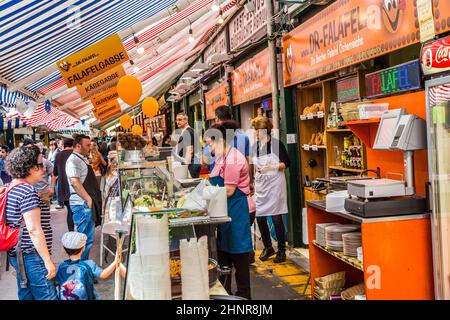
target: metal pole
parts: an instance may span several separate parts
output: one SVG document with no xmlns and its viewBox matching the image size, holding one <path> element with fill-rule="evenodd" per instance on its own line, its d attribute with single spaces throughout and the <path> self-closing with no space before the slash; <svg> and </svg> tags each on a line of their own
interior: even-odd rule
<svg viewBox="0 0 450 320">
<path fill-rule="evenodd" d="M 171 126 L 172 134 L 175 130 L 175 102 L 172 102 L 171 105 Z"/>
<path fill-rule="evenodd" d="M 265 4 L 267 15 L 267 27 L 268 43 L 269 55 L 270 53 L 269 63 L 271 79 L 272 95 L 272 106 L 273 128 L 276 129 L 274 133 L 277 133 L 279 126 L 279 117 L 278 94 L 278 81 L 277 62 L 277 58 L 276 39 L 274 36 L 274 23 L 273 19 L 274 13 L 274 5 L 272 0 L 265 0 Z"/>
</svg>

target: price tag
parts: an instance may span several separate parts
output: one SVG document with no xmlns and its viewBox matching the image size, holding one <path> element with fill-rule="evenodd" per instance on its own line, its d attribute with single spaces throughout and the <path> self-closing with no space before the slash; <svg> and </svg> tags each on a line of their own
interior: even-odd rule
<svg viewBox="0 0 450 320">
<path fill-rule="evenodd" d="M 297 141 L 296 134 L 287 134 L 287 144 L 295 144 Z"/>
<path fill-rule="evenodd" d="M 302 120 L 303 121 L 307 119 L 305 115 L 300 115 L 300 120 Z"/>
<path fill-rule="evenodd" d="M 305 151 L 309 151 L 310 147 L 309 145 L 305 144 L 304 146 L 303 144 L 303 148 Z"/>
<path fill-rule="evenodd" d="M 312 151 L 318 151 L 318 146 L 316 145 L 312 145 L 311 147 Z"/>
<path fill-rule="evenodd" d="M 307 115 L 307 119 L 310 120 L 314 118 L 314 115 L 312 113 L 308 113 Z"/>
<path fill-rule="evenodd" d="M 317 114 L 317 117 L 320 118 L 324 118 L 324 112 L 323 111 L 319 111 Z"/>
</svg>

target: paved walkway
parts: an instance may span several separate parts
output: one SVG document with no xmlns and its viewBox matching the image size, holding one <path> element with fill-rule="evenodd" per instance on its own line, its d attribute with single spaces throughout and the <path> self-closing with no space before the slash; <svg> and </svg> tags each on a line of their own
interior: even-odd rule
<svg viewBox="0 0 450 320">
<path fill-rule="evenodd" d="M 306 297 L 302 294 L 308 278 L 307 272 L 292 260 L 300 260 L 300 264 L 304 265 L 305 261 L 291 253 L 288 260 L 284 263 L 280 264 L 275 264 L 270 260 L 262 263 L 258 258 L 260 251 L 256 251 L 256 262 L 251 267 L 251 274 L 252 296 L 253 300 L 287 300 L 310 299 L 310 287 L 306 292 Z M 66 221 L 66 210 L 57 210 L 52 206 L 52 223 L 54 235 L 54 245 L 52 256 L 57 268 L 62 261 L 67 260 L 67 255 L 59 244 L 62 236 L 67 230 Z M 4 261 L 1 265 L 0 294 L 0 300 L 17 300 L 17 287 L 15 273 L 12 266 L 9 272 L 5 272 Z M 100 281 L 95 286 L 102 300 L 114 300 L 114 274 L 108 280 Z M 95 241 L 91 251 L 91 258 L 97 263 L 99 263 L 100 249 L 99 250 L 101 228 L 96 228 Z M 257 250 L 262 250 L 262 245 L 259 240 L 257 242 Z M 109 255 L 109 261 L 111 261 L 111 255 Z"/>
</svg>

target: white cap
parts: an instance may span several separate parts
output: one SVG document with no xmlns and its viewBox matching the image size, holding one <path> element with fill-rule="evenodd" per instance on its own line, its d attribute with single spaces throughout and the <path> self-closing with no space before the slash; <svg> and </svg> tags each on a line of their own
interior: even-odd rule
<svg viewBox="0 0 450 320">
<path fill-rule="evenodd" d="M 85 234 L 77 232 L 66 232 L 62 237 L 61 241 L 63 246 L 68 249 L 80 249 L 84 246 L 86 245 L 87 237 Z"/>
</svg>

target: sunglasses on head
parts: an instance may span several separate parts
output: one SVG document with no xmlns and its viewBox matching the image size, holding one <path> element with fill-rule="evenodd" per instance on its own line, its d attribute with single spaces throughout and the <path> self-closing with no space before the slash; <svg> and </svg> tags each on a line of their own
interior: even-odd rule
<svg viewBox="0 0 450 320">
<path fill-rule="evenodd" d="M 44 163 L 37 163 L 36 166 L 38 169 L 43 169 L 44 167 Z"/>
</svg>

